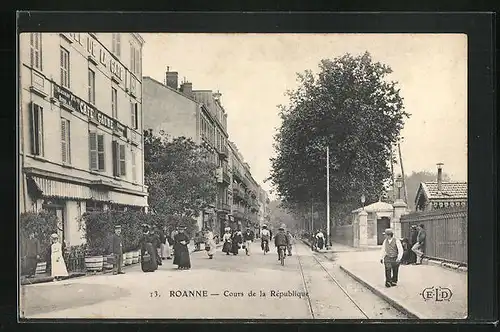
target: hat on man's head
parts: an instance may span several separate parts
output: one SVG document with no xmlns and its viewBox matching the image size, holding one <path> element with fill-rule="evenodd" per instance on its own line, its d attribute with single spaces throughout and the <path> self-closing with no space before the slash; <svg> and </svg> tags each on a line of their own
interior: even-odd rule
<svg viewBox="0 0 500 332">
<path fill-rule="evenodd" d="M 58 234 L 54 233 L 52 235 L 51 233 L 51 238 L 54 239 L 58 239 L 59 238 Z"/>
<path fill-rule="evenodd" d="M 121 225 L 115 225 L 115 229 L 121 229 Z"/>
<path fill-rule="evenodd" d="M 387 230 L 386 228 L 383 234 L 386 235 L 392 235 L 394 234 L 392 229 L 391 228 L 387 228 Z"/>
</svg>

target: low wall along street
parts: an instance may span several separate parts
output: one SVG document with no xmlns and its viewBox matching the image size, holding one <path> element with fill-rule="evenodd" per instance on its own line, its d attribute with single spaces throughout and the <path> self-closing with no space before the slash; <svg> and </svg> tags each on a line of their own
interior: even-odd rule
<svg viewBox="0 0 500 332">
<path fill-rule="evenodd" d="M 412 213 L 401 217 L 402 236 L 410 239 L 410 229 L 412 225 L 423 224 L 426 231 L 425 255 L 430 258 L 454 262 L 467 265 L 467 208 L 457 208 L 443 209 L 425 212 Z"/>
</svg>

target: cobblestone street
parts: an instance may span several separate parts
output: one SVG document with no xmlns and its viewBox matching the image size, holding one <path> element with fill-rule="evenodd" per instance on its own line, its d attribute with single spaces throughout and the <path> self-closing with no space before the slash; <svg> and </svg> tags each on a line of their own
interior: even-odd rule
<svg viewBox="0 0 500 332">
<path fill-rule="evenodd" d="M 60 282 L 23 286 L 21 298 L 22 310 L 25 318 L 180 318 L 188 318 L 291 319 L 363 319 L 365 313 L 372 319 L 401 319 L 406 317 L 339 270 L 334 262 L 315 259 L 309 248 L 300 243 L 295 246 L 293 256 L 286 259 L 285 266 L 281 266 L 273 249 L 269 254 L 263 255 L 258 243 L 253 243 L 251 256 L 245 256 L 243 249 L 238 256 L 228 256 L 218 251 L 214 260 L 209 260 L 204 252 L 197 252 L 191 255 L 192 269 L 188 271 L 177 271 L 170 261 L 165 261 L 155 273 L 143 273 L 139 266 L 129 267 L 124 275 L 99 275 L 72 279 Z M 322 266 L 330 272 L 360 307 L 362 311 L 346 296 L 338 285 L 334 283 Z M 250 296 L 249 292 L 254 292 L 255 296 Z"/>
</svg>

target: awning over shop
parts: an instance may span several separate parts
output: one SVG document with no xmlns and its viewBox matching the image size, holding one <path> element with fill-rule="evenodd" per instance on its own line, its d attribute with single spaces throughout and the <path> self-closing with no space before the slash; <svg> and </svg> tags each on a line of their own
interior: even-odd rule
<svg viewBox="0 0 500 332">
<path fill-rule="evenodd" d="M 96 188 L 92 188 L 87 186 L 68 182 L 58 181 L 36 176 L 31 176 L 31 180 L 32 180 L 43 197 L 53 197 L 70 199 L 89 200 L 93 200 L 105 202 L 112 202 L 118 204 L 136 206 L 147 206 L 147 197 L 124 193 L 104 190 L 100 190 Z"/>
<path fill-rule="evenodd" d="M 79 199 L 90 199 L 91 195 L 91 191 L 89 187 L 82 185 L 75 184 L 66 182 L 61 182 L 48 179 L 40 177 L 33 176 L 32 179 L 33 180 L 43 196 L 48 197 L 72 198 Z"/>
<path fill-rule="evenodd" d="M 109 192 L 109 198 L 113 203 L 118 204 L 136 206 L 147 206 L 147 197 L 145 196 L 140 196 L 131 194 L 127 194 L 118 192 L 111 191 L 113 192 Z"/>
</svg>

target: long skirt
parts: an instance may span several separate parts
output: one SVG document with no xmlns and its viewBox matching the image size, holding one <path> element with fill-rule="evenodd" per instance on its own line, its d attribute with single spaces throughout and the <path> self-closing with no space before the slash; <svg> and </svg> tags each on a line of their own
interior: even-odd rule
<svg viewBox="0 0 500 332">
<path fill-rule="evenodd" d="M 157 254 L 153 247 L 151 243 L 147 243 L 145 246 L 146 251 L 149 255 L 149 259 L 145 260 L 144 256 L 146 255 L 142 254 L 141 256 L 141 268 L 143 272 L 152 272 L 158 269 L 157 259 L 156 256 Z"/>
<path fill-rule="evenodd" d="M 209 250 L 208 249 L 207 253 L 209 256 L 213 256 L 215 254 L 216 250 L 216 244 L 214 240 L 213 240 L 206 242 L 206 246 L 208 246 Z"/>
<path fill-rule="evenodd" d="M 63 258 L 62 255 L 58 254 L 54 254 L 51 258 L 51 276 L 54 277 L 59 277 L 68 276 L 68 272 Z"/>
<path fill-rule="evenodd" d="M 230 253 L 232 249 L 232 247 L 231 242 L 227 242 L 226 240 L 223 245 L 222 252 L 226 253 Z"/>
<path fill-rule="evenodd" d="M 166 243 L 161 245 L 162 258 L 170 258 L 171 256 L 171 249 L 169 244 L 167 240 Z"/>
<path fill-rule="evenodd" d="M 323 238 L 319 238 L 317 241 L 317 247 L 321 250 L 322 248 L 323 250 L 324 242 Z"/>
<path fill-rule="evenodd" d="M 237 255 L 240 248 L 240 244 L 236 242 L 233 242 L 232 247 L 232 253 L 235 255 Z"/>
<path fill-rule="evenodd" d="M 174 265 L 178 265 L 179 268 L 191 268 L 190 258 L 189 253 L 187 246 L 183 245 L 177 245 L 174 250 L 174 259 L 173 263 Z"/>
</svg>

